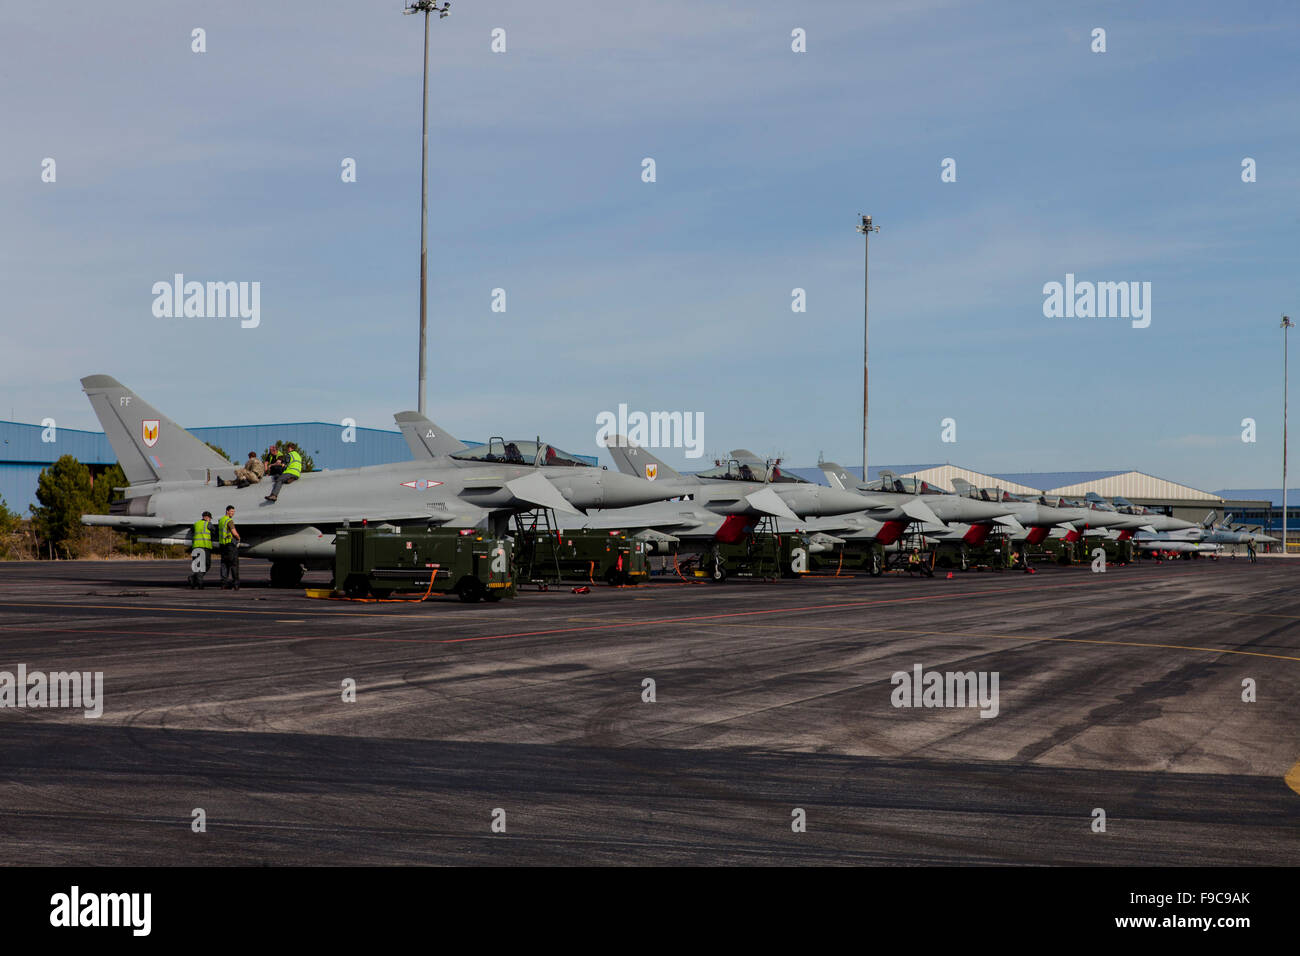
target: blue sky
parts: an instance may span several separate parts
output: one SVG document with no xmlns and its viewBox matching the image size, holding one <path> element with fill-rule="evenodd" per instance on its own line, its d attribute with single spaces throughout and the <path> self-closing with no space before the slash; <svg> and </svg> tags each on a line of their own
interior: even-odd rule
<svg viewBox="0 0 1300 956">
<path fill-rule="evenodd" d="M 1204 488 L 1278 485 L 1281 414 L 1280 313 L 1300 314 L 1295 282 L 1300 208 L 1299 9 L 1292 3 L 1000 3 L 494 4 L 460 1 L 432 30 L 429 416 L 461 436 L 541 434 L 559 446 L 593 454 L 597 413 L 618 408 L 703 412 L 709 456 L 740 446 L 808 465 L 821 453 L 850 465 L 860 459 L 862 240 L 853 230 L 860 211 L 883 227 L 871 243 L 872 462 L 945 461 L 994 472 L 1134 468 Z M 1 417 L 96 427 L 77 380 L 90 372 L 114 374 L 183 424 L 356 419 L 361 426 L 391 427 L 391 412 L 416 405 L 421 28 L 399 3 L 10 5 L 0 12 L 0 100 L 7 127 L 0 159 Z M 243 330 L 236 319 L 156 319 L 151 286 L 179 271 L 189 279 L 261 282 L 261 326 Z M 1152 322 L 1044 318 L 1042 285 L 1070 272 L 1082 280 L 1152 282 Z M 958 442 L 940 442 L 940 419 L 955 418 Z M 190 52 L 192 28 L 207 30 L 207 53 Z M 42 158 L 57 160 L 57 183 L 40 182 Z M 357 159 L 357 183 L 340 181 L 342 158 Z M 507 53 L 490 52 L 492 28 L 506 29 Z M 1239 440 L 1244 417 L 1258 421 L 1257 443 Z M 1241 182 L 1242 158 L 1257 160 L 1258 182 Z M 1107 30 L 1107 53 L 1090 52 L 1093 28 Z M 957 182 L 939 181 L 944 157 L 957 160 Z M 790 312 L 793 288 L 806 289 L 807 313 Z M 807 31 L 807 53 L 791 52 L 793 28 Z M 656 159 L 657 182 L 640 181 L 645 156 Z M 507 290 L 507 312 L 489 308 L 496 287 Z"/>
</svg>

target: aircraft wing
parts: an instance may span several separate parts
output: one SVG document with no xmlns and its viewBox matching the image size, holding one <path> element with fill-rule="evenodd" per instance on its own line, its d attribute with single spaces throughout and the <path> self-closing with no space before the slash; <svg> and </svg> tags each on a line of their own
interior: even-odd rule
<svg viewBox="0 0 1300 956">
<path fill-rule="evenodd" d="M 534 472 L 513 479 L 505 483 L 505 487 L 517 498 L 559 512 L 571 514 L 582 514 L 539 472 Z"/>
<path fill-rule="evenodd" d="M 1023 534 L 1027 532 L 1024 527 L 1014 515 L 1007 514 L 994 519 L 995 523 L 1003 525 L 1011 529 L 1014 534 Z"/>
<path fill-rule="evenodd" d="M 762 489 L 745 495 L 745 500 L 757 510 L 774 516 L 799 521 L 799 516 L 795 514 L 771 487 L 763 487 Z"/>
<path fill-rule="evenodd" d="M 903 503 L 899 507 L 907 516 L 917 521 L 943 526 L 944 522 L 920 499 L 913 499 Z"/>
</svg>

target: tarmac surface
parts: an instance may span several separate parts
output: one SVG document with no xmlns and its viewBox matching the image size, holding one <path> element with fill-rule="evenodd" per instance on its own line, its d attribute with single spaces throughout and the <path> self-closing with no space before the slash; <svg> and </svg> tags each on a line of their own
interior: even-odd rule
<svg viewBox="0 0 1300 956">
<path fill-rule="evenodd" d="M 0 563 L 0 671 L 103 671 L 103 716 L 88 720 L 79 709 L 0 708 L 0 830 L 9 864 L 1295 864 L 1300 844 L 1300 562 L 1221 560 L 1109 568 L 1043 568 L 1038 574 L 957 572 L 952 579 L 819 577 L 775 582 L 657 583 L 637 588 L 531 591 L 499 604 L 340 602 L 269 588 L 265 562 L 244 561 L 241 592 L 185 589 L 186 562 Z M 894 707 L 892 674 L 924 670 L 998 673 L 998 715 L 986 718 L 974 707 Z M 206 833 L 192 832 L 194 809 L 205 811 Z M 344 679 L 356 681 L 356 702 L 343 701 Z M 796 807 L 806 813 L 806 832 L 793 832 Z M 1094 832 L 1094 810 L 1105 810 L 1106 832 Z M 1256 702 L 1243 701 L 1243 680 L 1254 681 Z M 654 680 L 655 702 L 643 701 L 643 680 Z M 504 810 L 505 833 L 490 827 Z"/>
</svg>

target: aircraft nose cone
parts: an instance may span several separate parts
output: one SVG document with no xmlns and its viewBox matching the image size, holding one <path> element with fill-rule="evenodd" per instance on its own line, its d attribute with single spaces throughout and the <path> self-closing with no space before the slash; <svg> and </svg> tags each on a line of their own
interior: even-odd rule
<svg viewBox="0 0 1300 956">
<path fill-rule="evenodd" d="M 677 497 L 685 493 L 681 488 L 659 483 L 612 471 L 601 471 L 593 491 L 599 500 L 596 504 L 578 506 L 588 507 L 619 508 L 651 503 Z"/>
<path fill-rule="evenodd" d="M 1171 531 L 1178 530 L 1184 530 L 1197 527 L 1195 523 L 1181 519 L 1170 517 L 1164 517 L 1160 526 L 1160 530 L 1167 530 Z"/>
<path fill-rule="evenodd" d="M 1075 520 L 1069 510 L 1039 504 L 1037 508 L 1037 522 L 1041 525 L 1057 525 Z"/>
<path fill-rule="evenodd" d="M 868 504 L 860 494 L 850 491 L 825 487 L 820 487 L 815 490 L 815 496 L 810 509 L 800 513 L 826 516 L 848 514 L 863 511 Z"/>
<path fill-rule="evenodd" d="M 1004 504 L 960 497 L 947 497 L 926 502 L 935 513 L 945 520 L 952 519 L 968 523 L 987 521 L 1010 513 Z"/>
</svg>

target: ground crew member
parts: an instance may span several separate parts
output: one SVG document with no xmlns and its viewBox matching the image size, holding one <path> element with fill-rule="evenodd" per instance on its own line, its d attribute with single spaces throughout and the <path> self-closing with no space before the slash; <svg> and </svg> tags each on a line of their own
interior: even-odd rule
<svg viewBox="0 0 1300 956">
<path fill-rule="evenodd" d="M 228 505 L 223 516 L 218 520 L 218 542 L 221 552 L 221 580 L 223 589 L 239 590 L 238 548 L 240 540 L 240 535 L 234 524 L 235 509 L 233 505 Z"/>
<path fill-rule="evenodd" d="M 1248 555 L 1250 563 L 1256 563 L 1257 559 L 1255 545 L 1253 539 L 1247 541 Z"/>
<path fill-rule="evenodd" d="M 282 473 L 275 476 L 271 494 L 266 496 L 265 500 L 273 502 L 277 500 L 281 485 L 290 483 L 297 480 L 301 473 L 304 464 L 302 456 L 298 450 L 290 448 L 288 461 L 284 468 Z"/>
<path fill-rule="evenodd" d="M 211 530 L 211 522 L 212 516 L 209 511 L 204 511 L 200 520 L 194 523 L 192 549 L 202 549 L 201 560 L 202 571 L 192 571 L 187 579 L 190 589 L 204 589 L 204 577 L 210 567 L 213 546 Z"/>
<path fill-rule="evenodd" d="M 250 451 L 244 467 L 236 470 L 236 487 L 244 487 L 259 482 L 266 472 L 266 465 L 257 457 L 256 453 Z M 219 478 L 219 485 L 222 483 Z"/>
<path fill-rule="evenodd" d="M 914 548 L 908 557 L 909 573 L 920 568 L 921 560 L 918 548 Z"/>
</svg>

